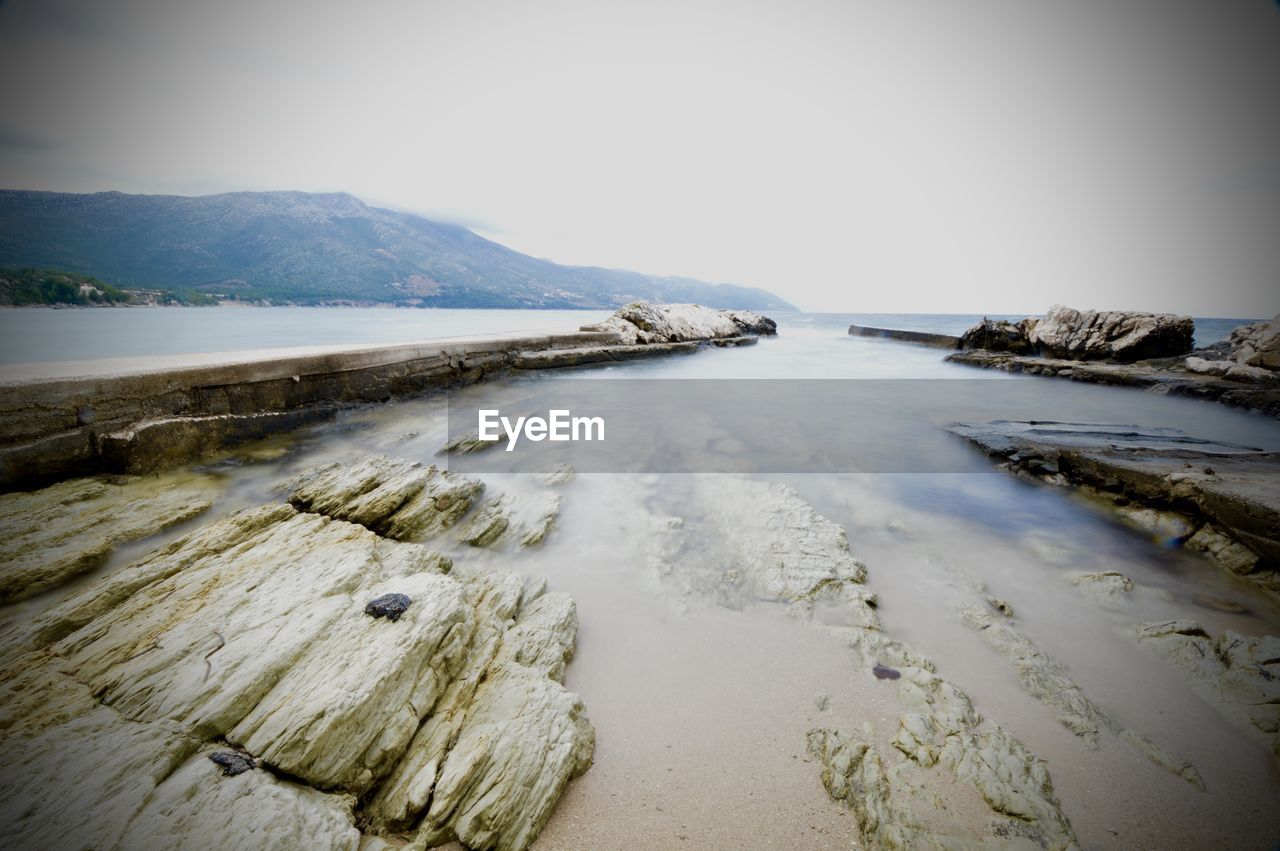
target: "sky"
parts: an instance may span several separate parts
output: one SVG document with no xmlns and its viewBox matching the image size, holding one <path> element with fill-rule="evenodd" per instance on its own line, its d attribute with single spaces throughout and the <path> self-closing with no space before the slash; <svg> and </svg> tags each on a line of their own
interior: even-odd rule
<svg viewBox="0 0 1280 851">
<path fill-rule="evenodd" d="M 1280 311 L 1280 6 L 1273 0 L 902 0 L 462 0 L 366 0 L 360 3 L 155 0 L 0 0 L 0 187 L 181 194 L 280 189 L 349 192 L 370 203 L 457 222 L 521 251 L 563 263 L 598 265 L 764 287 L 808 310 L 1039 314 L 1052 304 L 1266 318 Z"/>
</svg>

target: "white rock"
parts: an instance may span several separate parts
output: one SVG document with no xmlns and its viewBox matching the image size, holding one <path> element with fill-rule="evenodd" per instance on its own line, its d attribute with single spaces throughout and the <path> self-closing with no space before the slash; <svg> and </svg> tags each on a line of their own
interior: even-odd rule
<svg viewBox="0 0 1280 851">
<path fill-rule="evenodd" d="M 64 583 L 103 564 L 117 545 L 146 537 L 203 513 L 210 505 L 218 486 L 212 477 L 186 474 L 158 478 L 117 480 L 82 479 L 65 482 L 35 492 L 0 494 L 0 603 L 21 600 Z"/>
</svg>

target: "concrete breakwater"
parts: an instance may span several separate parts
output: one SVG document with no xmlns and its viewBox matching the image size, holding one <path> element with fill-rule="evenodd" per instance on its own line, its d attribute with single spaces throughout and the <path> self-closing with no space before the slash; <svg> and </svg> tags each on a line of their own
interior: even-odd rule
<svg viewBox="0 0 1280 851">
<path fill-rule="evenodd" d="M 772 324 L 762 317 L 685 305 L 638 305 L 621 308 L 606 329 L 373 347 L 192 367 L 166 367 L 162 360 L 149 372 L 0 384 L 0 490 L 15 490 L 74 476 L 102 473 L 143 473 L 176 465 L 216 449 L 323 420 L 343 407 L 435 392 L 476 382 L 511 369 L 544 369 L 696 351 L 704 345 L 734 345 L 755 342 L 755 333 L 770 333 Z M 652 330 L 638 341 L 633 327 L 628 339 L 628 315 L 642 316 Z"/>
<path fill-rule="evenodd" d="M 890 339 L 947 349 L 960 349 L 960 338 L 956 336 L 934 333 L 855 325 L 849 325 L 848 334 L 852 336 L 868 337 Z"/>
</svg>

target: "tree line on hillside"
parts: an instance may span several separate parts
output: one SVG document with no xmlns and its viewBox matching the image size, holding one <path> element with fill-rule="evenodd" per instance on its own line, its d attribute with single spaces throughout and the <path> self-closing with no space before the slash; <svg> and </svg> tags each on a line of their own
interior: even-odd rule
<svg viewBox="0 0 1280 851">
<path fill-rule="evenodd" d="M 2 268 L 0 272 L 0 305 L 7 306 L 47 305 L 52 306 L 109 306 L 133 304 L 153 304 L 194 306 L 217 305 L 217 299 L 205 294 L 191 291 L 147 290 L 120 288 L 100 281 L 90 275 L 37 268 Z"/>
</svg>

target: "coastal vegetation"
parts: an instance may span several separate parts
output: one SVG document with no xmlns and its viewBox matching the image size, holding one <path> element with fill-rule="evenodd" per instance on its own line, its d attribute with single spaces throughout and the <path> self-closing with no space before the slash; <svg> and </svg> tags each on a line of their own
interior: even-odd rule
<svg viewBox="0 0 1280 851">
<path fill-rule="evenodd" d="M 155 305 L 210 306 L 218 304 L 216 298 L 201 292 L 122 288 L 105 283 L 90 275 L 43 268 L 0 268 L 0 306 L 88 306 Z"/>
</svg>

